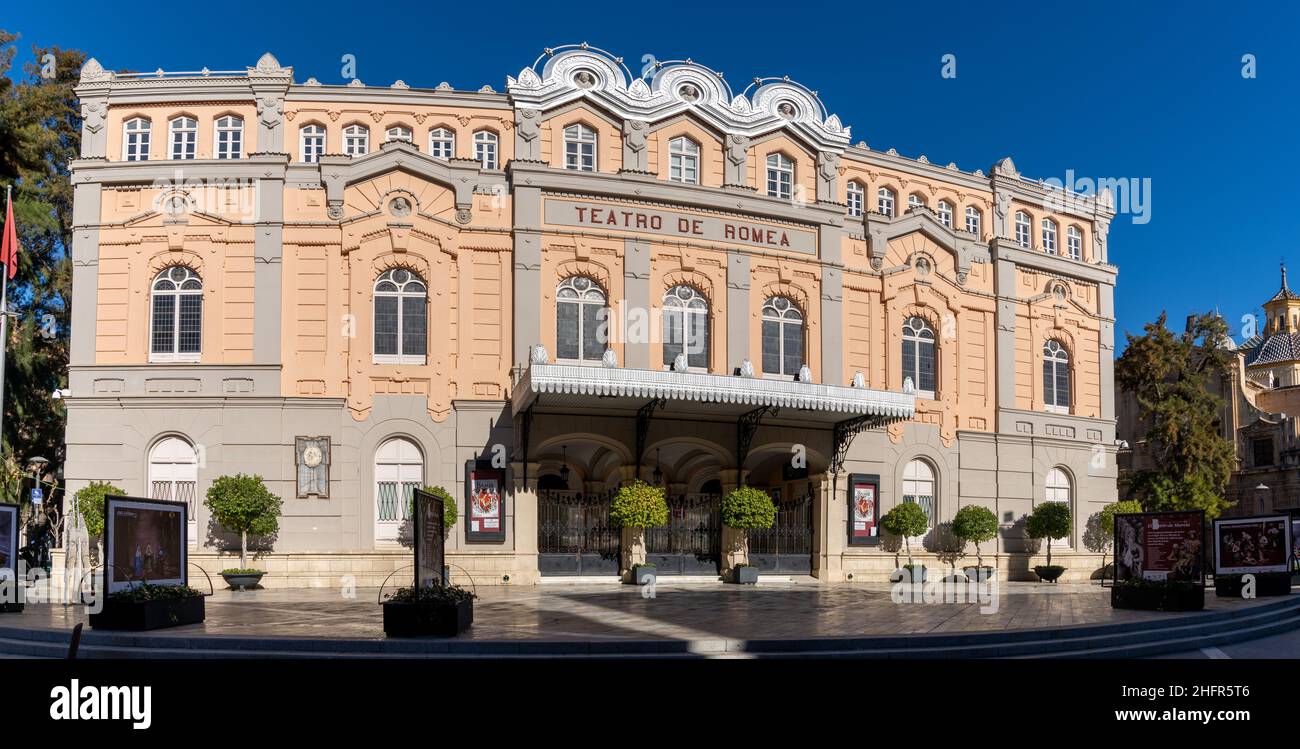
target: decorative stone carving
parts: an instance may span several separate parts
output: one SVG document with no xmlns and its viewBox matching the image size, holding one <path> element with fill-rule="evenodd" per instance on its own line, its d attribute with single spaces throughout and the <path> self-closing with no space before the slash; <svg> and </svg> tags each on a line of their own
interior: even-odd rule
<svg viewBox="0 0 1300 749">
<path fill-rule="evenodd" d="M 684 352 L 676 356 L 673 362 L 672 367 L 673 371 L 678 372 L 685 372 L 689 370 L 688 357 Z"/>
<path fill-rule="evenodd" d="M 866 383 L 864 374 L 860 370 L 855 372 L 854 376 L 852 380 L 851 386 L 855 388 L 866 388 Z"/>
<path fill-rule="evenodd" d="M 870 266 L 874 271 L 878 271 L 882 270 L 883 266 L 883 258 L 879 257 L 872 257 L 870 260 Z"/>
<path fill-rule="evenodd" d="M 91 83 L 112 80 L 115 75 L 110 71 L 105 70 L 99 62 L 91 56 L 83 65 L 81 69 L 79 78 L 81 83 Z"/>
<path fill-rule="evenodd" d="M 810 368 L 807 364 L 803 364 L 800 368 L 797 377 L 799 382 L 812 382 L 812 373 Z"/>
<path fill-rule="evenodd" d="M 472 219 L 472 211 L 468 208 L 459 208 L 456 210 L 455 217 L 456 221 L 461 224 L 468 224 Z"/>
<path fill-rule="evenodd" d="M 81 110 L 83 121 L 83 128 L 88 132 L 92 134 L 98 134 L 104 126 L 106 118 L 106 104 L 99 102 L 88 102 L 83 100 L 83 104 Z"/>
<path fill-rule="evenodd" d="M 905 377 L 903 384 L 903 392 L 909 394 L 915 394 L 915 388 L 911 377 Z"/>
<path fill-rule="evenodd" d="M 648 170 L 647 133 L 647 123 L 639 120 L 628 120 L 623 122 L 624 170 L 644 172 Z"/>
<path fill-rule="evenodd" d="M 547 364 L 549 361 L 549 356 L 545 347 L 541 343 L 533 347 L 530 360 L 532 364 L 543 365 Z"/>
<path fill-rule="evenodd" d="M 613 349 L 606 349 L 602 356 L 602 365 L 606 368 L 618 368 L 618 361 L 616 353 Z"/>
<path fill-rule="evenodd" d="M 755 370 L 751 360 L 746 358 L 742 362 L 740 369 L 740 376 L 749 378 L 753 378 L 755 375 Z"/>
<path fill-rule="evenodd" d="M 283 106 L 283 99 L 273 96 L 263 96 L 256 100 L 257 115 L 261 126 L 268 129 L 274 129 L 281 123 L 284 115 Z"/>
</svg>

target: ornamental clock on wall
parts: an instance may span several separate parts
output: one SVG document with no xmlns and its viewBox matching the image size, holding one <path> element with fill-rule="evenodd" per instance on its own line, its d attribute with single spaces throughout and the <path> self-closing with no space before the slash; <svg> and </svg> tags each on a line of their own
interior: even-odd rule
<svg viewBox="0 0 1300 749">
<path fill-rule="evenodd" d="M 297 497 L 304 498 L 314 496 L 328 499 L 329 493 L 330 437 L 296 437 L 295 457 L 297 469 Z"/>
</svg>

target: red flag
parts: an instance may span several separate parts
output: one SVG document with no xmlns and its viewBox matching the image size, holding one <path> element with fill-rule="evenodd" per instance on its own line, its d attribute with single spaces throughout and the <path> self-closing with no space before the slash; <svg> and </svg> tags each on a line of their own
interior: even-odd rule
<svg viewBox="0 0 1300 749">
<path fill-rule="evenodd" d="M 9 279 L 13 279 L 17 270 L 17 257 L 19 248 L 18 239 L 12 208 L 12 200 L 11 197 L 7 204 L 6 218 L 3 239 L 0 243 L 0 262 L 6 267 Z"/>
</svg>

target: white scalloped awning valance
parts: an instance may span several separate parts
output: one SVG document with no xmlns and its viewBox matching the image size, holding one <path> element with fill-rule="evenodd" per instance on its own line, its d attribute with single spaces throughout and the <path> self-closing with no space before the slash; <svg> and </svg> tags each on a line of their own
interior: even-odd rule
<svg viewBox="0 0 1300 749">
<path fill-rule="evenodd" d="M 902 419 L 912 417 L 915 410 L 915 395 L 907 393 L 838 386 L 804 382 L 694 373 L 555 364 L 532 364 L 525 373 L 513 394 L 513 406 L 516 413 L 526 408 L 541 394 L 557 394 L 705 402 L 754 406 L 774 406 L 845 414 L 846 418 L 861 415 L 875 415 Z"/>
</svg>

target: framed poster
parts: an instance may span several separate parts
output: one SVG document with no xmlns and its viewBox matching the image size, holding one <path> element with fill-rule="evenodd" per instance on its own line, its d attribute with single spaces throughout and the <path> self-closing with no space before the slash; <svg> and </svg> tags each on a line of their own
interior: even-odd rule
<svg viewBox="0 0 1300 749">
<path fill-rule="evenodd" d="M 848 544 L 854 546 L 874 545 L 879 543 L 880 491 L 879 493 L 880 479 L 878 474 L 850 474 L 848 481 Z"/>
<path fill-rule="evenodd" d="M 505 541 L 504 484 L 504 470 L 492 467 L 490 460 L 471 460 L 466 463 L 467 476 L 465 481 L 467 506 L 466 517 L 466 542 L 501 542 Z"/>
<path fill-rule="evenodd" d="M 1291 510 L 1290 515 L 1292 552 L 1291 553 L 1291 570 L 1293 573 L 1300 572 L 1300 544 L 1297 544 L 1297 539 L 1300 539 L 1300 510 Z"/>
<path fill-rule="evenodd" d="M 0 503 L 0 581 L 13 581 L 18 580 L 19 506 L 15 504 Z M 7 602 L 0 599 L 0 605 Z M 4 589 L 4 585 L 0 585 L 0 589 Z"/>
<path fill-rule="evenodd" d="M 1115 582 L 1121 582 L 1134 579 L 1158 581 L 1188 581 L 1204 583 L 1204 566 L 1205 540 L 1203 511 L 1175 511 L 1115 515 L 1114 545 L 1115 555 Z"/>
<path fill-rule="evenodd" d="M 1291 569 L 1291 561 L 1293 540 L 1292 531 L 1292 519 L 1286 515 L 1275 515 L 1243 518 L 1218 519 L 1214 521 L 1215 575 L 1286 573 Z"/>
<path fill-rule="evenodd" d="M 443 500 L 437 496 L 418 488 L 413 490 L 414 516 L 413 514 L 414 532 L 415 588 L 433 587 L 443 582 L 445 557 L 444 516 Z"/>
<path fill-rule="evenodd" d="M 187 503 L 122 496 L 106 496 L 105 501 L 105 519 L 104 540 L 106 564 L 105 587 L 110 594 L 144 582 L 157 585 L 186 585 L 187 579 Z"/>
</svg>

